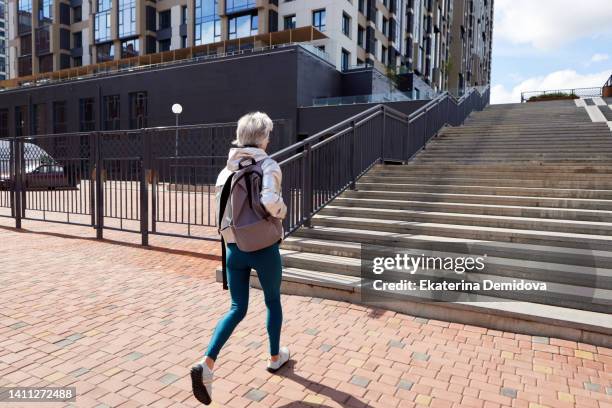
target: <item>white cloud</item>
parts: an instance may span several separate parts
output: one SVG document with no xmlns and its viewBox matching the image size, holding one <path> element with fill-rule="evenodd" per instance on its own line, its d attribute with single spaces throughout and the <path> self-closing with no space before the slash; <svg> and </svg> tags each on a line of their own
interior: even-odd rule
<svg viewBox="0 0 612 408">
<path fill-rule="evenodd" d="M 521 100 L 521 92 L 530 91 L 580 88 L 597 87 L 602 86 L 609 77 L 612 71 L 612 66 L 610 69 L 599 73 L 581 74 L 573 70 L 562 70 L 553 72 L 545 76 L 535 77 L 527 79 L 510 89 L 500 84 L 492 86 L 491 91 L 491 104 L 508 103 L 519 103 Z"/>
<path fill-rule="evenodd" d="M 596 63 L 606 61 L 610 58 L 608 54 L 598 53 L 597 53 L 593 55 L 590 61 L 592 63 Z"/>
<path fill-rule="evenodd" d="M 502 40 L 506 40 L 514 44 L 526 44 L 542 50 L 548 50 L 555 49 L 574 40 L 590 37 L 604 36 L 612 33 L 612 0 L 584 0 L 579 3 L 574 0 L 495 0 L 495 12 L 494 35 Z"/>
</svg>

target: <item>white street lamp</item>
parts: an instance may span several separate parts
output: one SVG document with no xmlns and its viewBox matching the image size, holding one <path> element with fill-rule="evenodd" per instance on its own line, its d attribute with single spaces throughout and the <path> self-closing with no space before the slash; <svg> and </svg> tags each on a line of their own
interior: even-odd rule
<svg viewBox="0 0 612 408">
<path fill-rule="evenodd" d="M 178 147 L 179 123 L 179 116 L 182 112 L 182 107 L 183 106 L 178 103 L 176 103 L 172 105 L 172 111 L 175 115 L 176 120 L 175 137 L 175 156 L 178 157 L 178 153 L 179 149 Z"/>
</svg>

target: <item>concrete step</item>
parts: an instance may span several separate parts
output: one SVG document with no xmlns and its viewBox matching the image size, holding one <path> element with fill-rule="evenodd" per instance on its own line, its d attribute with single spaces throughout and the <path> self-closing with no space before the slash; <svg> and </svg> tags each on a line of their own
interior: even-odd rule
<svg viewBox="0 0 612 408">
<path fill-rule="evenodd" d="M 283 242 L 283 246 L 296 242 L 310 252 L 317 252 L 316 248 L 324 246 L 329 253 L 342 256 L 356 256 L 354 251 L 365 245 L 372 245 L 418 249 L 426 251 L 452 252 L 479 255 L 487 254 L 489 256 L 513 259 L 533 260 L 544 262 L 612 269 L 612 251 L 577 248 L 573 248 L 512 242 L 491 241 L 441 236 L 410 234 L 399 234 L 393 232 L 330 227 L 313 227 L 303 228 L 297 231 Z"/>
<path fill-rule="evenodd" d="M 407 298 L 401 301 L 391 301 L 365 302 L 361 294 L 361 281 L 357 278 L 331 273 L 316 273 L 312 271 L 295 268 L 284 268 L 281 293 L 302 296 L 314 296 L 329 299 L 367 305 L 378 308 L 383 308 L 405 314 L 438 320 L 453 321 L 459 323 L 487 327 L 497 330 L 558 338 L 598 345 L 605 347 L 612 347 L 612 315 L 600 313 L 520 301 L 508 302 L 485 296 L 475 295 L 476 301 L 462 302 L 427 302 L 420 300 Z M 262 288 L 254 272 L 251 277 L 251 285 L 257 288 Z M 217 281 L 221 281 L 221 273 L 217 270 Z"/>
<path fill-rule="evenodd" d="M 556 265 L 531 262 L 515 263 L 502 259 L 489 261 L 488 256 L 485 260 L 485 270 L 460 273 L 440 269 L 420 270 L 413 274 L 400 270 L 391 270 L 384 273 L 386 280 L 409 280 L 417 282 L 422 279 L 443 280 L 457 283 L 463 280 L 482 283 L 485 279 L 493 282 L 506 283 L 522 279 L 526 281 L 546 283 L 546 292 L 534 291 L 473 291 L 467 292 L 485 295 L 507 300 L 526 300 L 566 307 L 602 312 L 606 312 L 612 305 L 612 291 L 608 288 L 612 282 L 612 270 L 574 267 L 576 271 L 560 268 Z M 282 254 L 284 267 L 289 268 L 307 269 L 320 272 L 332 271 L 336 274 L 362 277 L 361 262 L 358 258 L 350 258 L 332 255 L 318 254 L 284 250 Z M 417 257 L 424 256 L 441 257 L 439 258 L 462 256 L 461 254 L 433 253 L 431 255 L 403 249 L 399 253 Z M 395 251 L 371 252 L 369 256 L 388 256 Z M 585 283 L 598 284 L 597 288 L 593 286 L 587 287 Z M 456 296 L 456 292 L 451 292 L 449 300 Z M 427 291 L 419 294 L 428 296 Z"/>
<path fill-rule="evenodd" d="M 390 200 L 404 200 L 449 203 L 462 203 L 517 206 L 575 209 L 594 210 L 612 211 L 612 202 L 608 200 L 585 199 L 544 197 L 513 196 L 470 194 L 431 193 L 421 192 L 371 191 L 347 190 L 343 193 L 343 197 L 352 198 L 360 198 Z"/>
<path fill-rule="evenodd" d="M 551 147 L 549 144 L 543 143 L 539 145 L 520 145 L 514 144 L 476 143 L 469 144 L 459 143 L 446 143 L 435 141 L 427 145 L 426 151 L 433 151 L 441 153 L 448 152 L 454 152 L 458 150 L 468 154 L 485 151 L 490 152 L 529 153 L 558 153 L 579 152 L 583 153 L 598 152 L 612 152 L 612 138 L 609 144 L 591 144 L 587 147 L 575 143 Z"/>
<path fill-rule="evenodd" d="M 413 224 L 424 223 L 451 224 L 457 226 L 478 226 L 495 228 L 528 230 L 552 232 L 558 232 L 595 235 L 610 235 L 612 240 L 612 223 L 583 221 L 499 216 L 490 215 L 420 211 L 397 209 L 358 207 L 344 207 L 332 202 L 318 213 L 323 216 L 336 216 L 389 221 L 400 221 Z"/>
<path fill-rule="evenodd" d="M 501 195 L 510 196 L 533 196 L 546 197 L 569 198 L 587 198 L 612 200 L 612 190 L 578 189 L 531 188 L 525 187 L 474 186 L 469 184 L 461 185 L 430 185 L 425 182 L 421 183 L 370 183 L 359 180 L 356 184 L 357 189 L 363 191 L 431 192 L 469 194 Z"/>
<path fill-rule="evenodd" d="M 555 157 L 545 158 L 501 157 L 488 157 L 485 155 L 460 158 L 447 158 L 443 157 L 437 158 L 432 155 L 423 154 L 413 159 L 413 164 L 435 164 L 440 166 L 449 165 L 459 165 L 463 164 L 468 165 L 482 164 L 482 165 L 502 163 L 507 164 L 513 164 L 517 166 L 526 165 L 539 165 L 543 166 L 553 164 L 565 164 L 569 165 L 580 164 L 604 164 L 609 163 L 612 159 L 605 157 L 600 157 L 578 156 L 572 159 Z"/>
<path fill-rule="evenodd" d="M 476 185 L 498 187 L 518 187 L 541 188 L 596 189 L 601 189 L 608 190 L 612 189 L 612 179 L 608 182 L 601 180 L 590 181 L 586 180 L 582 181 L 578 181 L 554 179 L 540 180 L 508 179 L 457 177 L 434 177 L 402 175 L 386 176 L 377 176 L 372 173 L 368 173 L 359 179 L 361 182 L 374 183 L 405 183 L 412 184 L 421 183 L 431 185 Z"/>
<path fill-rule="evenodd" d="M 331 216 L 319 214 L 312 218 L 312 225 L 317 226 L 356 229 L 367 229 L 404 234 L 413 234 L 473 239 L 480 239 L 490 241 L 513 242 L 575 248 L 606 250 L 612 250 L 612 236 L 563 232 L 479 226 L 450 224 L 430 222 L 416 222 L 341 216 Z"/>
<path fill-rule="evenodd" d="M 448 165 L 441 168 L 435 165 L 415 164 L 410 163 L 407 165 L 375 165 L 372 172 L 374 175 L 378 171 L 401 173 L 406 173 L 421 170 L 429 171 L 437 169 L 444 171 L 465 171 L 473 174 L 479 171 L 485 171 L 489 172 L 493 171 L 501 173 L 505 172 L 512 173 L 530 173 L 537 172 L 539 174 L 580 173 L 588 176 L 593 175 L 605 174 L 607 176 L 612 175 L 612 165 L 591 165 L 587 164 L 567 165 L 563 164 L 537 165 L 527 165 L 522 167 L 518 167 L 513 164 L 507 164 L 503 163 L 495 165 Z"/>
<path fill-rule="evenodd" d="M 389 254 L 399 254 L 417 258 L 422 257 L 433 258 L 457 258 L 469 256 L 478 256 L 484 259 L 485 269 L 481 271 L 475 270 L 458 275 L 467 279 L 474 274 L 483 274 L 501 277 L 532 280 L 591 288 L 599 288 L 607 290 L 612 290 L 612 269 L 542 262 L 537 260 L 513 259 L 489 256 L 488 254 L 474 254 L 456 253 L 445 251 L 427 251 L 411 248 L 368 247 L 367 251 L 368 257 L 377 256 L 389 256 Z M 314 270 L 323 272 L 330 271 L 340 274 L 354 276 L 362 276 L 362 249 L 358 247 L 348 256 L 336 254 L 333 247 L 333 241 L 327 241 L 327 246 L 312 252 L 308 250 L 308 246 L 299 245 L 299 242 L 292 241 L 284 244 L 281 251 L 283 266 Z M 410 279 L 402 276 L 407 271 L 395 271 L 401 279 Z M 444 274 L 443 270 L 435 270 L 436 273 Z M 608 298 L 612 302 L 612 291 Z"/>
<path fill-rule="evenodd" d="M 419 201 L 397 200 L 365 199 L 341 197 L 335 199 L 334 204 L 345 207 L 354 207 L 388 209 L 396 209 L 418 211 L 426 211 L 452 213 L 473 214 L 514 217 L 521 217 L 566 220 L 571 220 L 601 222 L 612 222 L 612 211 L 584 210 L 518 206 L 491 205 L 483 204 L 455 203 L 446 203 Z"/>
</svg>

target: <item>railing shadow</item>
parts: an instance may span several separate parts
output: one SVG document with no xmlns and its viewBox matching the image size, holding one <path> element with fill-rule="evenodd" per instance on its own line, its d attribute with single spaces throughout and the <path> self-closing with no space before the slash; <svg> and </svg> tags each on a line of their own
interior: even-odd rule
<svg viewBox="0 0 612 408">
<path fill-rule="evenodd" d="M 108 239 L 98 239 L 94 237 L 87 237 L 47 231 L 39 231 L 23 228 L 19 229 L 14 227 L 0 225 L 0 230 L 10 231 L 19 233 L 40 235 L 59 238 L 104 243 L 124 247 L 159 252 L 167 254 L 194 257 L 207 260 L 221 261 L 221 256 L 219 255 L 209 254 L 185 250 L 152 245 L 144 246 L 138 243 L 127 242 L 123 241 Z"/>
<path fill-rule="evenodd" d="M 360 400 L 354 396 L 336 389 L 310 380 L 297 374 L 294 370 L 296 362 L 295 360 L 290 360 L 285 367 L 280 370 L 277 375 L 296 382 L 312 392 L 312 393 L 324 396 L 332 400 L 337 404 L 343 407 L 354 407 L 358 406 L 364 408 L 375 408 L 365 402 Z M 295 401 L 278 407 L 281 408 L 301 408 L 306 407 L 331 408 L 329 405 L 303 402 L 302 401 Z"/>
</svg>

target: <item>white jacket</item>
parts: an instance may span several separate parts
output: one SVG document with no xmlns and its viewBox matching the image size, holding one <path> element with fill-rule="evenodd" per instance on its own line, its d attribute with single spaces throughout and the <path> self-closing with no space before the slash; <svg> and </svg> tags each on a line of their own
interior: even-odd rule
<svg viewBox="0 0 612 408">
<path fill-rule="evenodd" d="M 239 163 L 246 158 L 252 158 L 258 162 L 265 159 L 262 165 L 263 174 L 261 195 L 260 200 L 262 204 L 271 215 L 280 219 L 284 219 L 286 215 L 287 209 L 282 197 L 282 191 L 281 187 L 282 179 L 282 173 L 280 167 L 277 162 L 270 158 L 265 151 L 259 148 L 249 147 L 239 147 L 230 149 L 226 166 L 219 174 L 216 183 L 216 194 L 218 198 L 225 183 L 230 175 L 239 169 Z M 225 241 L 229 243 L 234 241 L 229 239 Z"/>
</svg>

